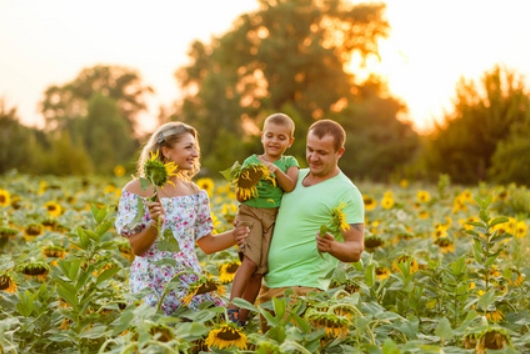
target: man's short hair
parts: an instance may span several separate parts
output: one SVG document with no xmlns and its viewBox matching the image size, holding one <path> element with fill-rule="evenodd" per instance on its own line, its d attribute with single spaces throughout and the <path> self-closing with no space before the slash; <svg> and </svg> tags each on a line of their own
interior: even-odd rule
<svg viewBox="0 0 530 354">
<path fill-rule="evenodd" d="M 307 133 L 312 132 L 321 140 L 325 135 L 331 135 L 333 138 L 335 151 L 337 151 L 343 147 L 346 140 L 346 135 L 345 131 L 342 126 L 338 123 L 334 121 L 327 119 L 323 119 L 325 120 L 320 120 L 312 124 L 309 129 Z"/>
</svg>

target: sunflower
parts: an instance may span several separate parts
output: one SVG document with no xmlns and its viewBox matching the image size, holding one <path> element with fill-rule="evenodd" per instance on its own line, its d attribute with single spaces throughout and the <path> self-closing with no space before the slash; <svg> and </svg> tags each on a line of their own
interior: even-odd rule
<svg viewBox="0 0 530 354">
<path fill-rule="evenodd" d="M 440 237 L 436 239 L 434 243 L 439 246 L 440 249 L 443 254 L 445 254 L 449 252 L 454 252 L 454 243 L 450 238 L 446 237 Z"/>
<path fill-rule="evenodd" d="M 234 203 L 223 203 L 222 206 L 221 212 L 226 221 L 231 224 L 234 221 L 238 208 Z"/>
<path fill-rule="evenodd" d="M 385 267 L 376 267 L 375 270 L 375 274 L 377 279 L 381 281 L 382 280 L 387 279 L 390 273 L 390 271 Z"/>
<path fill-rule="evenodd" d="M 27 241 L 33 240 L 36 237 L 40 235 L 44 232 L 44 227 L 40 224 L 34 223 L 30 223 L 25 227 L 24 232 L 24 239 Z"/>
<path fill-rule="evenodd" d="M 377 235 L 373 235 L 368 237 L 364 239 L 364 245 L 367 251 L 371 252 L 380 247 L 384 245 L 384 241 Z"/>
<path fill-rule="evenodd" d="M 198 187 L 202 190 L 205 190 L 210 198 L 212 197 L 215 186 L 215 185 L 214 181 L 210 178 L 199 178 L 196 183 Z"/>
<path fill-rule="evenodd" d="M 209 332 L 208 336 L 205 341 L 205 344 L 209 347 L 215 347 L 222 350 L 224 348 L 231 348 L 235 346 L 239 349 L 246 349 L 248 344 L 246 335 L 239 329 L 235 323 L 227 322 L 217 326 Z"/>
<path fill-rule="evenodd" d="M 366 211 L 370 211 L 374 209 L 377 205 L 377 201 L 372 197 L 371 196 L 363 195 L 363 200 L 365 208 Z"/>
<path fill-rule="evenodd" d="M 305 317 L 311 325 L 319 329 L 324 329 L 325 335 L 328 337 L 337 337 L 341 338 L 345 337 L 349 334 L 350 320 L 345 316 L 341 316 L 334 313 L 326 312 L 322 312 L 315 310 L 308 310 Z"/>
<path fill-rule="evenodd" d="M 156 187 L 163 187 L 167 183 L 174 184 L 170 181 L 170 177 L 178 175 L 175 172 L 178 166 L 173 162 L 163 163 L 159 158 L 159 150 L 154 153 L 151 152 L 151 157 L 145 163 L 143 167 L 144 171 L 144 176 L 151 184 L 155 186 L 155 195 L 156 193 Z"/>
<path fill-rule="evenodd" d="M 45 246 L 42 250 L 42 254 L 47 257 L 50 258 L 57 258 L 64 259 L 65 257 L 65 250 L 63 247 L 55 245 L 47 245 L 49 246 Z"/>
<path fill-rule="evenodd" d="M 0 206 L 5 207 L 7 207 L 11 205 L 11 200 L 9 191 L 1 189 L 0 190 Z"/>
<path fill-rule="evenodd" d="M 57 203 L 52 201 L 49 201 L 44 204 L 44 208 L 47 210 L 48 214 L 52 217 L 56 217 L 61 215 L 62 211 L 61 205 Z"/>
<path fill-rule="evenodd" d="M 17 286 L 12 276 L 11 276 L 6 273 L 0 275 L 0 291 L 3 291 L 11 293 L 15 293 L 17 290 Z"/>
<path fill-rule="evenodd" d="M 0 239 L 5 240 L 14 238 L 18 233 L 19 231 L 15 229 L 8 227 L 0 226 Z"/>
<path fill-rule="evenodd" d="M 165 325 L 161 324 L 155 324 L 150 328 L 149 332 L 157 341 L 164 342 L 168 342 L 172 340 L 175 336 L 171 328 Z"/>
<path fill-rule="evenodd" d="M 488 326 L 488 328 L 479 332 L 472 333 L 465 335 L 464 340 L 464 347 L 467 349 L 475 349 L 475 353 L 480 354 L 485 354 L 487 351 L 487 349 L 495 350 L 499 350 L 503 349 L 507 346 L 509 346 L 511 341 L 506 329 L 499 327 L 495 327 L 493 328 Z"/>
<path fill-rule="evenodd" d="M 232 282 L 236 273 L 236 272 L 239 267 L 241 263 L 242 262 L 236 261 L 230 261 L 232 262 L 223 263 L 219 268 L 219 279 L 221 283 L 226 284 Z"/>
<path fill-rule="evenodd" d="M 253 162 L 246 165 L 242 166 L 236 161 L 231 168 L 221 172 L 222 175 L 235 186 L 236 194 L 245 200 L 258 196 L 257 186 L 262 180 L 270 182 L 272 185 L 276 186 L 276 180 L 274 176 L 270 174 L 269 170 L 266 166 L 259 162 Z"/>
<path fill-rule="evenodd" d="M 410 272 L 413 273 L 417 272 L 419 268 L 419 264 L 418 263 L 413 257 L 406 255 L 402 255 L 395 259 L 392 265 L 392 270 L 396 272 L 400 270 L 399 269 L 398 264 L 408 262 L 410 265 Z"/>
<path fill-rule="evenodd" d="M 416 196 L 419 203 L 424 203 L 429 202 L 431 198 L 429 192 L 423 190 L 419 190 L 421 191 L 418 191 Z"/>
<path fill-rule="evenodd" d="M 382 201 L 381 202 L 381 206 L 385 209 L 391 209 L 394 205 L 394 200 L 392 196 L 390 195 L 391 196 L 387 196 L 383 197 Z"/>
<path fill-rule="evenodd" d="M 337 230 L 337 234 L 339 229 L 343 231 L 346 231 L 350 229 L 350 225 L 347 223 L 345 214 L 344 214 L 343 210 L 347 205 L 347 203 L 340 202 L 340 204 L 336 207 L 332 209 L 331 213 L 331 217 L 332 229 Z"/>
<path fill-rule="evenodd" d="M 124 176 L 125 172 L 126 172 L 125 168 L 121 165 L 116 165 L 113 170 L 114 174 L 116 177 L 120 177 Z"/>
<path fill-rule="evenodd" d="M 218 282 L 213 279 L 202 276 L 200 279 L 194 282 L 189 285 L 187 295 L 182 298 L 181 301 L 185 306 L 189 305 L 194 296 L 211 292 L 215 292 L 219 295 L 224 295 L 225 291 L 224 287 Z"/>
<path fill-rule="evenodd" d="M 408 187 L 409 183 L 410 182 L 406 179 L 401 179 L 400 182 L 400 187 L 404 189 Z"/>
<path fill-rule="evenodd" d="M 525 222 L 526 221 L 519 221 L 516 223 L 515 232 L 515 237 L 520 238 L 525 238 L 528 232 L 528 227 Z"/>
<path fill-rule="evenodd" d="M 46 262 L 42 261 L 31 261 L 21 265 L 18 267 L 19 271 L 24 275 L 25 279 L 30 278 L 34 279 L 38 281 L 44 281 L 46 278 L 50 270 L 50 268 Z"/>
</svg>

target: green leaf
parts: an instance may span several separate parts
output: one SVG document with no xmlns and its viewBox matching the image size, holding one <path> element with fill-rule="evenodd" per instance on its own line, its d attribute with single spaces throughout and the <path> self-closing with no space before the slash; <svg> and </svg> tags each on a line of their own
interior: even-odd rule
<svg viewBox="0 0 530 354">
<path fill-rule="evenodd" d="M 231 182 L 236 178 L 239 173 L 240 169 L 241 171 L 241 166 L 239 162 L 237 160 L 232 166 L 231 168 L 221 171 L 220 172 L 226 180 L 230 181 Z"/>
<path fill-rule="evenodd" d="M 450 340 L 453 336 L 453 332 L 449 321 L 447 318 L 443 317 L 439 322 L 435 330 L 435 334 L 440 338 L 442 345 L 443 345 L 445 341 Z"/>
<path fill-rule="evenodd" d="M 506 217 L 502 216 L 498 217 L 496 217 L 489 222 L 489 226 L 492 227 L 494 227 L 496 225 L 508 222 L 510 220 Z"/>
<path fill-rule="evenodd" d="M 282 319 L 284 318 L 286 310 L 286 299 L 284 298 L 279 298 L 273 297 L 273 307 L 277 318 Z"/>
<path fill-rule="evenodd" d="M 112 277 L 117 273 L 120 271 L 120 267 L 116 267 L 118 266 L 107 269 L 103 272 L 97 277 L 96 284 L 98 285 L 108 279 Z"/>
<path fill-rule="evenodd" d="M 162 234 L 162 236 L 158 242 L 157 247 L 160 251 L 179 252 L 181 251 L 178 241 L 175 238 L 170 228 L 166 228 Z"/>
<path fill-rule="evenodd" d="M 478 300 L 477 305 L 480 306 L 483 310 L 487 310 L 489 306 L 493 304 L 495 300 L 495 289 L 491 289 L 481 296 L 482 297 Z"/>
<path fill-rule="evenodd" d="M 142 177 L 139 178 L 141 188 L 142 190 L 146 190 L 151 186 L 151 182 L 146 178 Z"/>
<path fill-rule="evenodd" d="M 398 346 L 397 345 L 392 339 L 388 338 L 387 338 L 384 343 L 382 349 L 382 353 L 385 354 L 401 354 L 401 351 L 400 351 Z"/>
<path fill-rule="evenodd" d="M 16 309 L 21 315 L 25 317 L 29 317 L 32 313 L 34 309 L 35 305 L 34 300 L 36 296 L 36 293 L 32 294 L 29 290 L 25 290 L 23 293 L 19 291 L 19 297 L 20 301 L 16 304 Z"/>
<path fill-rule="evenodd" d="M 375 271 L 375 264 L 372 263 L 367 266 L 366 265 L 365 274 L 365 281 L 367 286 L 372 287 L 375 283 L 376 278 Z"/>
<path fill-rule="evenodd" d="M 91 265 L 89 268 L 82 272 L 81 273 L 75 287 L 76 292 L 77 292 L 85 285 L 87 281 L 92 275 L 93 268 Z"/>
<path fill-rule="evenodd" d="M 84 229 L 80 226 L 77 229 L 77 233 L 79 237 L 80 241 L 80 244 L 82 249 L 86 249 L 91 245 L 89 237 L 87 236 Z"/>
<path fill-rule="evenodd" d="M 263 317 L 267 320 L 267 323 L 273 327 L 280 326 L 280 320 L 272 315 L 269 311 L 260 307 L 259 310 L 259 311 Z"/>
<path fill-rule="evenodd" d="M 80 338 L 86 338 L 91 339 L 100 338 L 104 336 L 106 331 L 106 326 L 102 325 L 98 325 L 100 326 L 95 326 L 87 330 L 83 330 L 79 335 Z"/>
<path fill-rule="evenodd" d="M 298 328 L 303 329 L 301 330 L 307 333 L 308 333 L 311 331 L 311 327 L 307 320 L 301 317 L 297 314 L 293 312 L 290 313 L 292 319 L 294 320 Z"/>
<path fill-rule="evenodd" d="M 171 258 L 164 258 L 154 262 L 152 263 L 158 267 L 166 266 L 175 267 L 176 267 L 177 263 L 175 259 Z"/>
<path fill-rule="evenodd" d="M 100 224 L 96 227 L 96 233 L 100 236 L 102 235 L 110 229 L 113 225 L 113 220 L 109 220 L 105 222 Z"/>
<path fill-rule="evenodd" d="M 100 210 L 95 204 L 91 204 L 90 207 L 91 212 L 94 219 L 98 222 L 98 214 Z"/>
<path fill-rule="evenodd" d="M 56 289 L 57 292 L 61 298 L 69 304 L 75 309 L 76 309 L 78 305 L 78 300 L 75 291 L 71 291 L 61 285 L 58 285 Z"/>
<path fill-rule="evenodd" d="M 482 263 L 483 262 L 482 249 L 481 241 L 475 240 L 474 245 L 474 252 L 476 260 L 480 263 Z"/>
<path fill-rule="evenodd" d="M 95 221 L 96 219 L 97 224 L 100 224 L 106 217 L 108 213 L 108 206 L 104 205 L 99 211 L 97 215 Z"/>
<path fill-rule="evenodd" d="M 258 310 L 256 307 L 246 300 L 238 297 L 232 300 L 232 303 L 238 307 L 252 311 L 254 311 L 258 312 Z"/>
</svg>

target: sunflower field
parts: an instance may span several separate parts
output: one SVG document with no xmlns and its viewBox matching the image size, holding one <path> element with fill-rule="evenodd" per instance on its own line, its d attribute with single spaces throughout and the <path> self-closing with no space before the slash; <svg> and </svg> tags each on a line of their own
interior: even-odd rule
<svg viewBox="0 0 530 354">
<path fill-rule="evenodd" d="M 530 274 L 529 257 L 530 191 L 524 187 L 479 185 L 472 187 L 453 186 L 444 175 L 435 186 L 403 181 L 394 185 L 356 183 L 363 194 L 366 211 L 365 252 L 358 263 L 342 263 L 334 270 L 331 288 L 327 291 L 296 298 L 287 293 L 285 298 L 262 304 L 252 304 L 236 298 L 237 305 L 251 310 L 251 319 L 244 328 L 226 322 L 226 308 L 205 306 L 196 312 L 182 307 L 172 316 L 165 316 L 158 308 L 142 303 L 146 293 L 132 294 L 128 291 L 128 272 L 133 256 L 127 241 L 114 231 L 114 216 L 125 177 L 38 177 L 9 173 L 0 177 L 0 353 L 197 353 L 201 352 L 230 353 L 530 353 Z M 205 275 L 190 292 L 214 291 L 227 298 L 239 260 L 236 247 L 209 256 L 196 249 Z M 216 233 L 230 228 L 237 209 L 236 199 L 227 182 L 198 178 L 197 184 L 209 192 Z M 262 334 L 259 324 L 260 316 L 269 323 L 270 330 Z"/>
</svg>

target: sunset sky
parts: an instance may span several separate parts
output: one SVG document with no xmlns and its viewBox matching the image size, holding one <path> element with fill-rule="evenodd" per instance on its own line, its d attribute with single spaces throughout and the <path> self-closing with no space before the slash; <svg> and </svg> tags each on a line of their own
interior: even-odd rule
<svg viewBox="0 0 530 354">
<path fill-rule="evenodd" d="M 88 2 L 60 0 L 35 1 L 25 0 L 1 0 L 0 5 L 0 97 L 4 98 L 8 107 L 17 107 L 19 115 L 26 124 L 42 124 L 38 104 L 46 88 L 53 84 L 61 85 L 74 79 L 82 69 L 98 64 L 121 65 L 137 70 L 145 83 L 151 85 L 157 93 L 150 103 L 150 115 L 145 117 L 145 126 L 148 130 L 153 124 L 159 105 L 167 106 L 178 97 L 178 87 L 173 75 L 176 69 L 187 62 L 186 54 L 192 39 L 207 41 L 211 35 L 220 35 L 229 29 L 233 21 L 239 14 L 257 9 L 258 5 L 254 0 L 233 0 L 155 1 L 149 2 L 114 0 L 110 1 L 96 0 Z M 380 43 L 381 62 L 372 62 L 369 68 L 385 76 L 392 93 L 409 105 L 409 118 L 423 132 L 450 107 L 456 84 L 460 76 L 475 79 L 498 63 L 523 75 L 530 81 L 530 23 L 525 0 L 482 1 L 476 0 L 431 0 L 387 0 L 387 16 L 392 28 L 390 38 Z"/>
</svg>

